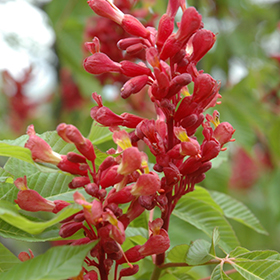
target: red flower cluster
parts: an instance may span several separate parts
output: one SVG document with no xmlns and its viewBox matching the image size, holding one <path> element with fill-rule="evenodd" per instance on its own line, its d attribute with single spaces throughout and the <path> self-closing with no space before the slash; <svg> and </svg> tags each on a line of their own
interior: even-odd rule
<svg viewBox="0 0 280 280">
<path fill-rule="evenodd" d="M 77 175 L 69 184 L 69 188 L 74 189 L 82 188 L 94 199 L 90 201 L 77 191 L 74 195 L 74 201 L 84 209 L 63 221 L 60 230 L 61 237 L 66 238 L 71 236 L 79 230 L 83 230 L 85 237 L 74 241 L 72 245 L 84 244 L 99 239 L 99 243 L 94 247 L 85 261 L 87 265 L 97 267 L 101 280 L 106 280 L 115 261 L 115 280 L 137 273 L 139 268 L 137 264 L 131 264 L 149 255 L 156 255 L 156 265 L 164 263 L 164 253 L 169 247 L 168 229 L 170 216 L 178 200 L 185 194 L 194 190 L 195 184 L 200 182 L 205 178 L 205 174 L 211 167 L 211 159 L 217 157 L 220 151 L 225 150 L 224 145 L 230 141 L 235 129 L 228 123 L 219 121 L 219 113 L 215 110 L 212 116 L 202 114 L 210 107 L 214 107 L 219 97 L 220 84 L 209 75 L 196 68 L 197 63 L 211 48 L 215 41 L 215 35 L 210 31 L 204 29 L 200 14 L 192 7 L 186 8 L 184 1 L 170 0 L 165 14 L 160 19 L 158 30 L 153 27 L 145 27 L 136 17 L 124 13 L 109 0 L 89 0 L 89 5 L 97 14 L 116 23 L 132 36 L 119 40 L 117 46 L 128 53 L 138 50 L 142 52 L 143 61 L 138 63 L 129 60 L 115 61 L 101 51 L 98 38 L 94 38 L 92 42 L 86 44 L 92 55 L 84 60 L 84 68 L 91 74 L 118 73 L 126 76 L 128 80 L 123 86 L 120 94 L 124 99 L 146 87 L 150 98 L 154 105 L 157 116 L 156 120 L 147 119 L 127 113 L 118 115 L 103 105 L 101 96 L 94 93 L 93 98 L 97 104 L 91 110 L 91 117 L 101 125 L 110 127 L 117 149 L 110 149 L 107 157 L 97 169 L 95 165 L 95 150 L 90 140 L 84 137 L 77 128 L 72 125 L 60 124 L 57 128 L 57 133 L 64 141 L 74 144 L 80 154 L 72 152 L 62 155 L 55 153 L 47 143 L 36 135 L 32 125 L 28 129 L 29 139 L 25 146 L 31 150 L 34 161 L 54 164 L 63 171 Z M 124 253 L 120 247 L 125 240 L 125 228 L 146 209 L 151 211 L 156 205 L 160 209 L 162 217 L 149 222 L 150 237 L 145 244 L 134 246 Z M 32 206 L 39 210 L 57 212 L 67 205 L 57 201 L 51 202 L 32 192 L 39 202 Z M 24 188 L 19 187 L 20 191 L 16 202 L 24 209 L 29 210 L 29 195 L 21 195 L 28 191 L 26 179 L 22 179 Z M 147 155 L 138 149 L 138 144 L 141 140 L 145 143 L 155 158 L 154 172 L 149 170 Z M 174 19 L 180 6 L 183 11 L 182 18 L 177 31 L 173 33 Z M 204 140 L 200 144 L 194 135 L 199 126 L 203 127 Z M 95 272 L 83 270 L 84 279 L 98 279 Z M 117 278 L 118 266 L 126 262 L 130 265 L 121 269 Z M 128 208 L 124 214 L 120 205 L 128 203 Z M 119 125 L 132 129 L 130 133 L 120 129 Z M 189 83 L 193 83 L 193 91 L 189 92 Z M 163 173 L 161 180 L 157 172 Z"/>
</svg>

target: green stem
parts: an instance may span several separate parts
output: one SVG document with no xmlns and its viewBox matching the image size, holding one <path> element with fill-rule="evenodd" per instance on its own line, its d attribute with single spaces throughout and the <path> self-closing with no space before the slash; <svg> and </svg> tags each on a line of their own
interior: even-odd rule
<svg viewBox="0 0 280 280">
<path fill-rule="evenodd" d="M 161 268 L 159 268 L 159 267 L 155 265 L 154 269 L 150 278 L 150 280 L 158 280 L 160 276 L 161 272 Z"/>
</svg>

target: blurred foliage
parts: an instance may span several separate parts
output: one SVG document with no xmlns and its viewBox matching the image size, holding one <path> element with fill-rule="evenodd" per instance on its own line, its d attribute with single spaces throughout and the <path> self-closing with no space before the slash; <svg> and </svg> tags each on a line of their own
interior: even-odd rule
<svg viewBox="0 0 280 280">
<path fill-rule="evenodd" d="M 280 0 L 270 4 L 266 1 L 222 0 L 190 0 L 186 2 L 196 7 L 203 16 L 205 28 L 211 30 L 217 34 L 216 43 L 212 49 L 199 64 L 198 68 L 212 75 L 216 79 L 221 79 L 222 85 L 220 93 L 223 97 L 222 102 L 218 109 L 221 115 L 221 121 L 229 121 L 236 130 L 235 135 L 236 141 L 228 145 L 228 150 L 224 152 L 223 157 L 213 165 L 216 167 L 209 171 L 203 185 L 209 189 L 221 191 L 229 194 L 244 202 L 260 220 L 265 229 L 269 232 L 268 236 L 261 235 L 243 226 L 233 222 L 239 239 L 249 249 L 271 249 L 280 250 L 280 206 L 278 202 L 280 195 L 279 183 L 280 179 L 280 142 L 280 92 L 279 87 L 280 64 L 270 56 L 280 54 L 280 33 L 279 26 Z M 84 38 L 84 31 L 88 18 L 94 14 L 85 1 L 76 0 L 62 1 L 54 0 L 43 7 L 56 34 L 56 41 L 55 48 L 59 61 L 58 71 L 63 68 L 68 69 L 79 89 L 84 101 L 80 107 L 70 111 L 63 111 L 59 94 L 49 102 L 49 106 L 54 109 L 48 111 L 47 125 L 45 115 L 33 122 L 40 133 L 48 129 L 54 130 L 58 122 L 74 123 L 86 136 L 89 132 L 91 123 L 89 113 L 93 103 L 90 98 L 92 92 L 102 93 L 102 87 L 98 80 L 84 70 L 82 66 L 83 59 L 88 55 L 83 48 Z M 0 134 L 3 139 L 14 135 L 5 124 L 8 112 L 3 104 L 8 101 L 0 94 L 1 130 Z M 115 110 L 117 105 L 119 112 L 133 110 L 132 100 L 127 103 L 117 97 L 106 100 L 103 96 L 106 105 Z M 155 13 L 163 13 L 168 1 L 157 1 L 152 8 Z M 111 146 L 106 143 L 97 147 L 104 151 Z M 183 235 L 175 238 L 178 245 L 182 239 Z M 194 231 L 191 227 L 186 229 L 192 236 Z M 57 86 L 57 92 L 61 91 L 61 87 Z M 136 113 L 145 114 L 139 109 Z M 243 158 L 235 155 L 246 155 Z M 179 234 L 175 229 L 174 234 Z"/>
</svg>

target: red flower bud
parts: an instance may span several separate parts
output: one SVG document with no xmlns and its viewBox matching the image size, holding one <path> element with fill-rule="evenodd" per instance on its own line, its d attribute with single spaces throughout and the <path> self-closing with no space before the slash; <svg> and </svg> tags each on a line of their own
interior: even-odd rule
<svg viewBox="0 0 280 280">
<path fill-rule="evenodd" d="M 57 213 L 62 210 L 66 207 L 70 205 L 71 205 L 71 204 L 65 201 L 61 200 L 56 200 L 54 201 L 55 207 L 52 212 L 56 214 Z"/>
<path fill-rule="evenodd" d="M 78 223 L 74 222 L 68 222 L 70 223 L 63 224 L 60 229 L 59 231 L 59 235 L 63 238 L 66 238 L 72 236 L 74 234 L 83 227 L 83 223 L 82 222 Z"/>
<path fill-rule="evenodd" d="M 234 139 L 231 140 L 231 138 L 235 131 L 231 125 L 227 122 L 222 122 L 215 128 L 214 132 L 214 136 L 219 142 L 222 148 L 224 144 L 228 143 L 230 141 L 234 141 Z"/>
<path fill-rule="evenodd" d="M 122 50 L 126 50 L 127 48 L 136 44 L 140 44 L 138 43 L 144 44 L 144 40 L 142 38 L 130 37 L 131 38 L 127 38 L 120 40 L 117 44 L 118 48 Z"/>
<path fill-rule="evenodd" d="M 62 155 L 62 159 L 60 163 L 56 166 L 63 171 L 67 172 L 71 174 L 79 175 L 83 176 L 87 176 L 87 170 L 84 170 L 82 167 L 82 165 L 75 163 L 72 162 L 67 159 L 67 157 L 68 156 Z"/>
<path fill-rule="evenodd" d="M 166 98 L 170 98 L 176 94 L 185 86 L 189 84 L 192 80 L 192 78 L 190 74 L 184 73 L 182 74 L 177 76 L 173 78 L 170 84 L 169 88 L 168 93 L 166 96 Z"/>
<path fill-rule="evenodd" d="M 126 53 L 129 55 L 135 55 L 140 52 L 144 49 L 144 45 L 141 43 L 137 43 L 139 44 L 135 44 L 130 46 L 126 49 Z"/>
<path fill-rule="evenodd" d="M 127 98 L 132 94 L 134 94 L 138 92 L 147 84 L 148 80 L 148 76 L 146 75 L 142 75 L 133 78 L 127 81 L 121 89 L 121 97 L 125 99 L 126 98 Z"/>
<path fill-rule="evenodd" d="M 83 156 L 74 152 L 71 152 L 67 153 L 67 160 L 68 160 L 74 163 L 87 163 L 86 160 L 87 159 Z"/>
<path fill-rule="evenodd" d="M 121 280 L 122 277 L 130 276 L 136 274 L 139 270 L 139 266 L 135 264 L 131 267 L 121 269 L 119 276 L 119 279 L 117 280 Z"/>
<path fill-rule="evenodd" d="M 90 183 L 90 179 L 87 177 L 77 177 L 73 178 L 73 179 L 70 184 L 71 184 L 71 188 L 70 185 L 68 186 L 72 189 L 79 188 L 84 186 Z"/>
<path fill-rule="evenodd" d="M 85 59 L 83 63 L 84 69 L 88 72 L 92 74 L 97 75 L 109 72 L 120 72 L 121 68 L 121 65 L 111 60 L 106 54 L 98 52 L 86 58 Z"/>
<path fill-rule="evenodd" d="M 150 35 L 150 31 L 145 28 L 144 26 L 138 19 L 131 15 L 127 14 L 125 14 L 122 20 L 121 25 L 125 31 L 134 36 L 138 37 L 142 37 L 148 39 Z"/>
<path fill-rule="evenodd" d="M 118 192 L 114 191 L 115 192 L 109 194 L 107 200 L 108 204 L 113 203 L 122 204 L 130 202 L 134 197 L 131 193 L 131 185 L 127 186 L 126 186 L 119 191 Z"/>
<path fill-rule="evenodd" d="M 118 170 L 119 166 L 118 165 L 114 165 L 107 170 L 103 172 L 102 173 L 100 177 L 99 183 L 103 189 L 114 185 L 122 181 L 123 177 L 123 174 L 120 174 Z"/>
<path fill-rule="evenodd" d="M 27 261 L 28 260 L 34 258 L 34 255 L 31 249 L 27 249 L 29 250 L 29 255 L 27 252 L 23 252 L 19 253 L 18 257 L 21 262 Z"/>
</svg>

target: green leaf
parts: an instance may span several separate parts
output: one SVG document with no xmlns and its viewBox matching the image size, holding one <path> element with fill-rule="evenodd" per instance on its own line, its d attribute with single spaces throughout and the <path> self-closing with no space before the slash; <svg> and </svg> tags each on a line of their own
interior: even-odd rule
<svg viewBox="0 0 280 280">
<path fill-rule="evenodd" d="M 205 240 L 201 239 L 199 239 L 190 244 L 190 246 L 186 256 L 186 260 L 184 261 L 190 265 L 197 265 L 205 263 L 214 258 L 209 253 L 211 246 L 211 244 Z"/>
<path fill-rule="evenodd" d="M 167 257 L 170 261 L 175 263 L 186 262 L 186 256 L 189 249 L 189 245 L 185 244 L 181 244 L 183 245 L 178 245 L 172 248 L 168 253 Z"/>
<path fill-rule="evenodd" d="M 224 250 L 228 252 L 239 246 L 238 240 L 231 226 L 228 222 L 223 215 L 223 212 L 219 205 L 217 205 L 208 192 L 208 191 L 200 187 L 196 187 L 195 191 L 186 195 L 180 199 L 175 208 L 172 214 L 180 219 L 185 221 L 191 224 L 204 232 L 210 237 L 212 237 L 212 233 L 215 227 L 219 228 L 220 235 L 220 239 L 219 244 Z"/>
<path fill-rule="evenodd" d="M 238 246 L 238 247 L 234 249 L 234 250 L 229 253 L 230 257 L 236 257 L 240 255 L 245 253 L 250 252 L 248 249 Z"/>
<path fill-rule="evenodd" d="M 229 218 L 233 219 L 247 226 L 260 233 L 268 235 L 267 231 L 262 227 L 262 226 L 258 220 L 252 213 L 244 204 L 229 196 L 225 194 L 219 192 L 213 191 L 209 191 L 209 192 L 211 196 L 214 200 L 223 210 L 226 217 Z"/>
<path fill-rule="evenodd" d="M 71 205 L 67 207 L 61 211 L 57 214 L 56 214 L 54 218 L 48 221 L 42 222 L 35 222 L 28 219 L 23 216 L 19 213 L 17 209 L 14 205 L 7 201 L 0 201 L 0 218 L 4 220 L 6 222 L 28 233 L 33 234 L 37 234 L 42 232 L 47 228 L 52 226 L 79 211 L 80 211 L 80 207 L 76 205 Z"/>
<path fill-rule="evenodd" d="M 221 264 L 217 265 L 213 271 L 212 270 L 211 279 L 209 280 L 231 280 L 233 279 L 229 277 L 229 276 L 225 274 L 221 265 L 219 265 Z"/>
<path fill-rule="evenodd" d="M 217 227 L 215 227 L 213 231 L 212 240 L 210 251 L 210 254 L 214 256 L 216 256 L 215 249 L 215 248 L 218 243 L 220 239 L 220 237 L 219 232 Z"/>
<path fill-rule="evenodd" d="M 249 280 L 261 280 L 259 279 L 268 280 L 274 280 L 279 278 L 280 272 L 280 261 L 278 260 L 255 260 L 257 261 L 244 259 L 243 258 L 239 259 L 237 258 L 232 265 L 242 276 Z"/>
<path fill-rule="evenodd" d="M 109 129 L 108 127 L 103 127 L 98 124 L 99 123 L 93 122 L 91 128 L 90 132 L 87 138 L 91 140 L 94 145 L 98 145 L 108 141 L 112 140 L 112 133 Z"/>
<path fill-rule="evenodd" d="M 280 255 L 278 252 L 269 250 L 263 251 L 249 251 L 246 249 L 241 247 L 237 247 L 236 249 L 229 253 L 229 257 L 235 259 L 232 262 L 232 266 L 246 279 L 264 279 L 266 280 L 279 279 L 277 278 L 280 274 Z"/>
<path fill-rule="evenodd" d="M 0 244 L 0 273 L 8 270 L 12 268 L 15 264 L 20 263 L 20 260 L 11 252 L 1 243 Z"/>
<path fill-rule="evenodd" d="M 94 247 L 97 241 L 89 244 L 77 246 L 60 246 L 52 248 L 44 254 L 22 263 L 16 265 L 10 270 L 1 274 L 1 279 L 9 279 L 32 280 L 56 280 L 67 279 L 76 276 L 80 273 L 84 259 L 90 249 Z"/>
<path fill-rule="evenodd" d="M 264 251 L 260 250 L 252 251 L 248 251 L 247 249 L 240 247 L 236 248 L 233 252 L 230 252 L 230 257 L 241 258 L 243 258 L 251 260 L 280 260 L 280 255 L 278 252 L 270 250 L 266 250 Z"/>
<path fill-rule="evenodd" d="M 12 145 L 5 143 L 1 142 L 3 143 L 0 143 L 0 156 L 11 157 L 13 157 L 29 163 L 34 164 L 33 160 L 32 159 L 30 150 L 26 148 L 18 146 Z"/>
</svg>

